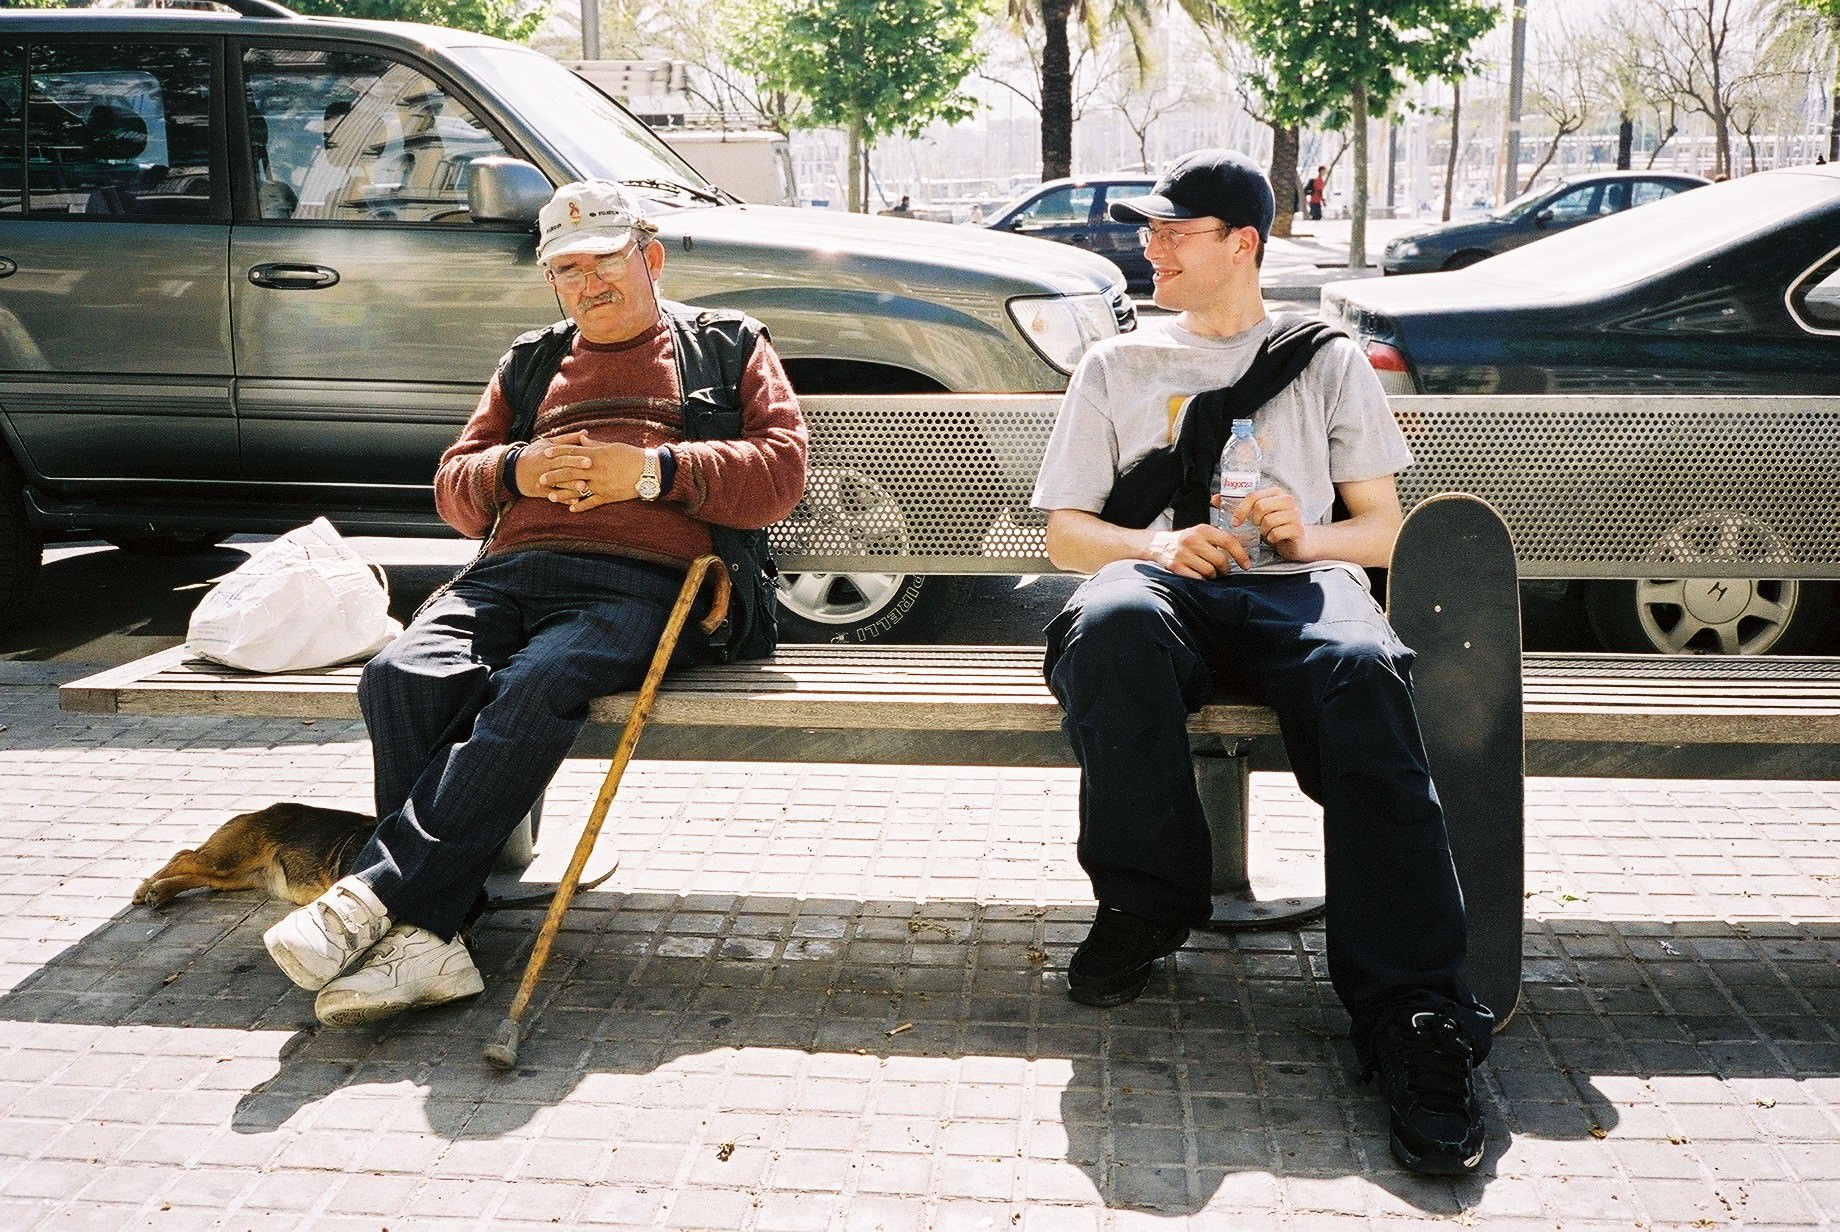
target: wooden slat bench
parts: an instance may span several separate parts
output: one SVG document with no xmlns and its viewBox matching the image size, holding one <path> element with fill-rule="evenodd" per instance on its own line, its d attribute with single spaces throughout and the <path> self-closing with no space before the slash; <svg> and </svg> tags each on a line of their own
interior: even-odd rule
<svg viewBox="0 0 1840 1232">
<path fill-rule="evenodd" d="M 913 764 L 1070 765 L 1056 703 L 1040 679 L 1040 648 L 1019 646 L 889 646 L 791 645 L 762 662 L 674 670 L 665 682 L 639 750 L 641 757 Z M 1529 772 L 1583 775 L 1616 768 L 1626 774 L 1672 775 L 1698 766 L 1673 754 L 1706 759 L 1704 777 L 1735 777 L 1716 755 L 1722 748 L 1741 756 L 1751 778 L 1840 779 L 1840 658 L 1728 658 L 1536 653 L 1523 656 Z M 172 717 L 221 716 L 356 719 L 357 665 L 262 677 L 189 659 L 176 647 L 64 685 L 59 704 L 68 712 Z M 1223 691 L 1190 720 L 1196 737 L 1260 740 L 1277 736 L 1276 720 L 1266 706 Z M 633 699 L 624 694 L 598 699 L 590 712 L 596 729 L 622 724 Z M 1651 750 L 1647 760 L 1609 761 L 1592 750 L 1624 746 Z"/>
<path fill-rule="evenodd" d="M 1045 766 L 1072 765 L 1057 704 L 1040 679 L 1040 648 L 1016 646 L 874 646 L 788 645 L 767 661 L 675 671 L 665 680 L 637 754 L 657 759 Z M 1524 657 L 1527 770 L 1533 774 L 1840 780 L 1840 658 L 1713 658 L 1532 654 Z M 356 719 L 356 666 L 257 677 L 192 660 L 174 648 L 60 687 L 60 705 L 70 712 L 151 716 L 229 716 Z M 1190 719 L 1197 770 L 1213 831 L 1216 888 L 1244 921 L 1306 915 L 1318 902 L 1261 899 L 1251 893 L 1246 851 L 1250 771 L 1287 768 L 1272 711 L 1248 698 L 1221 692 Z M 630 694 L 598 699 L 580 752 L 605 754 L 631 706 Z M 1490 851 L 1491 858 L 1520 859 L 1519 851 Z M 1480 841 L 1454 831 L 1453 842 Z"/>
</svg>

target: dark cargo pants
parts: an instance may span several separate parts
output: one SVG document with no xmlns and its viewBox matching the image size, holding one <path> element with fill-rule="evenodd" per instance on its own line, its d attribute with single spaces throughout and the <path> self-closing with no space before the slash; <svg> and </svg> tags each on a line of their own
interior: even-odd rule
<svg viewBox="0 0 1840 1232">
<path fill-rule="evenodd" d="M 1464 910 L 1441 810 L 1429 774 L 1410 692 L 1411 653 L 1396 637 L 1366 587 L 1343 568 L 1193 581 L 1144 562 L 1116 562 L 1085 581 L 1048 628 L 1047 680 L 1065 710 L 1063 726 L 1082 769 L 1078 855 L 1102 904 L 1163 922 L 1199 926 L 1210 918 L 1210 842 L 1190 760 L 1186 721 L 1217 679 L 1240 685 L 1274 709 L 1299 786 L 1324 809 L 1327 963 L 1333 985 L 1352 1018 L 1359 1048 L 1380 1020 L 1425 1007 L 1447 1012 L 1461 1025 L 1480 1059 L 1488 1050 L 1494 1015 L 1476 1002 L 1459 976 L 1467 942 Z"/>
</svg>

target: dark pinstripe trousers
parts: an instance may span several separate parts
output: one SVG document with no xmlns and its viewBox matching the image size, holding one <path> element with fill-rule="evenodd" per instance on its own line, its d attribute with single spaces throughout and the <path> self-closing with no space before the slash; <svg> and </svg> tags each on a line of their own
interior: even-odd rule
<svg viewBox="0 0 1840 1232">
<path fill-rule="evenodd" d="M 421 612 L 405 633 L 372 659 L 362 675 L 358 696 L 373 748 L 377 829 L 357 861 L 356 872 L 377 894 L 395 923 L 421 926 L 447 939 L 457 932 L 491 870 L 495 855 L 547 785 L 582 728 L 592 698 L 636 686 L 650 661 L 683 576 L 669 568 L 612 557 L 531 549 L 487 558 Z"/>
</svg>

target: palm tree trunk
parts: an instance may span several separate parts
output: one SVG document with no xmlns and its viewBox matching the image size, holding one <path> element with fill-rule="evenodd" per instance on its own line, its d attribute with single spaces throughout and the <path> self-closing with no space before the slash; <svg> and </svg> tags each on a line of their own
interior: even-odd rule
<svg viewBox="0 0 1840 1232">
<path fill-rule="evenodd" d="M 1368 202 L 1369 151 L 1368 134 L 1368 98 L 1364 82 L 1356 82 L 1352 100 L 1352 118 L 1354 153 L 1353 183 L 1348 264 L 1349 269 L 1364 269 L 1367 264 L 1366 249 L 1366 225 Z"/>
<path fill-rule="evenodd" d="M 1295 125 L 1282 125 L 1272 121 L 1270 126 L 1273 136 L 1272 159 L 1269 173 L 1276 201 L 1276 209 L 1271 232 L 1273 236 L 1283 238 L 1291 236 L 1293 219 L 1299 207 L 1298 195 L 1298 161 L 1300 141 L 1300 128 Z"/>
<path fill-rule="evenodd" d="M 1634 125 L 1633 116 L 1626 112 L 1619 116 L 1618 137 L 1618 150 L 1616 166 L 1618 170 L 1627 170 L 1631 168 L 1633 151 Z"/>
<path fill-rule="evenodd" d="M 1044 181 L 1069 175 L 1072 167 L 1072 85 L 1068 25 L 1073 9 L 1073 0 L 1041 0 L 1044 36 L 1041 72 L 1041 129 L 1042 177 Z"/>
</svg>

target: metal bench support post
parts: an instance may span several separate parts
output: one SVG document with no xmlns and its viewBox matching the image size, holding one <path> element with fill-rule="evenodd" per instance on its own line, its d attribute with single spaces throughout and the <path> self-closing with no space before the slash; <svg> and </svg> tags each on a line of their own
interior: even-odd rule
<svg viewBox="0 0 1840 1232">
<path fill-rule="evenodd" d="M 493 871 L 499 873 L 520 873 L 528 867 L 534 858 L 534 849 L 544 804 L 544 794 L 539 794 L 528 813 L 508 838 L 496 857 Z"/>
<path fill-rule="evenodd" d="M 1250 769 L 1250 741 L 1211 736 L 1191 738 L 1191 752 L 1196 782 L 1211 836 L 1214 913 L 1209 928 L 1225 931 L 1289 928 L 1308 922 L 1322 913 L 1325 901 L 1319 896 L 1293 895 L 1261 898 L 1251 883 L 1249 864 Z"/>
</svg>

